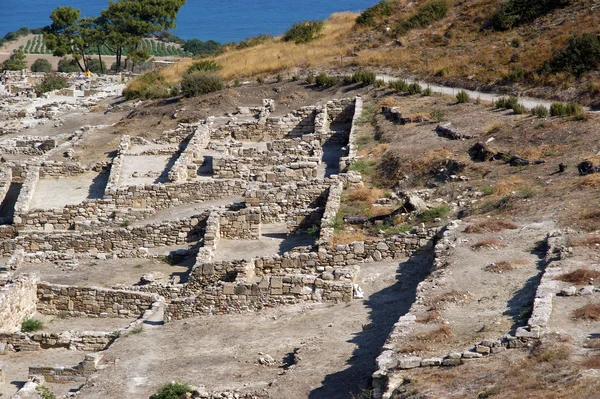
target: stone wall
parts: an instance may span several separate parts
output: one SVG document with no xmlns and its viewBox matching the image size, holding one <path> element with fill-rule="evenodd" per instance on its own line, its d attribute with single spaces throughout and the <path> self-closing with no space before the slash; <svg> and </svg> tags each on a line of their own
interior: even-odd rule
<svg viewBox="0 0 600 399">
<path fill-rule="evenodd" d="M 350 122 L 356 114 L 360 115 L 361 114 L 355 111 L 354 104 L 354 100 L 350 98 L 344 99 L 336 99 L 328 101 L 326 106 L 327 110 L 327 118 L 329 122 L 338 122 L 342 123 L 346 122 Z"/>
<path fill-rule="evenodd" d="M 12 170 L 10 167 L 6 167 L 2 166 L 4 167 L 0 167 L 0 204 L 4 200 L 12 182 Z"/>
<path fill-rule="evenodd" d="M 119 187 L 119 183 L 121 178 L 124 157 L 126 152 L 131 148 L 131 137 L 128 135 L 124 135 L 121 139 L 117 152 L 117 156 L 113 159 L 107 184 L 105 190 L 105 195 L 115 190 Z"/>
<path fill-rule="evenodd" d="M 213 169 L 215 177 L 222 178 L 232 178 L 266 182 L 276 182 L 280 181 L 284 182 L 292 180 L 301 180 L 305 178 L 316 178 L 316 170 L 321 161 L 320 157 L 307 156 L 285 155 L 268 156 L 264 153 L 262 156 L 247 158 L 240 158 L 228 155 L 214 157 L 213 162 Z"/>
<path fill-rule="evenodd" d="M 180 245 L 199 240 L 204 231 L 204 222 L 209 214 L 203 214 L 187 219 L 133 227 L 109 228 L 98 231 L 71 232 L 67 231 L 42 234 L 36 232 L 24 233 L 11 240 L 5 240 L 2 247 L 3 255 L 10 255 L 14 249 L 21 249 L 28 253 L 40 251 L 57 251 L 81 253 L 114 252 L 134 256 L 139 250 L 161 246 Z"/>
<path fill-rule="evenodd" d="M 31 316 L 35 313 L 37 299 L 36 294 L 37 278 L 30 276 L 22 276 L 3 283 L 0 287 L 0 331 L 5 332 L 11 332 L 20 331 L 22 321 L 26 318 Z"/>
<path fill-rule="evenodd" d="M 171 182 L 178 183 L 186 181 L 188 178 L 192 178 L 196 176 L 198 166 L 197 163 L 203 159 L 201 152 L 202 149 L 206 148 L 210 139 L 210 128 L 206 125 L 200 125 L 193 134 L 186 147 L 175 162 L 168 174 L 168 180 Z"/>
<path fill-rule="evenodd" d="M 42 163 L 41 162 L 39 178 L 59 178 L 70 177 L 82 174 L 90 170 L 90 168 L 83 166 L 76 162 L 66 162 L 50 161 L 46 161 Z"/>
<path fill-rule="evenodd" d="M 325 204 L 327 189 L 330 183 L 329 179 L 325 180 L 321 180 L 301 181 L 276 187 L 271 184 L 257 184 L 250 187 L 244 196 L 248 207 L 260 207 L 263 221 L 271 222 L 286 221 L 286 215 L 295 213 L 299 209 L 316 208 L 323 207 Z"/>
<path fill-rule="evenodd" d="M 25 173 L 26 173 L 19 195 L 15 204 L 14 211 L 16 215 L 24 213 L 28 211 L 36 189 L 39 179 L 40 166 L 30 166 Z"/>
<path fill-rule="evenodd" d="M 323 246 L 329 246 L 334 236 L 334 228 L 336 217 L 340 207 L 341 201 L 341 195 L 343 191 L 343 185 L 342 181 L 331 183 L 328 192 L 326 204 L 320 226 L 320 231 L 318 245 Z"/>
<path fill-rule="evenodd" d="M 312 208 L 298 209 L 292 212 L 286 214 L 287 234 L 301 233 L 306 232 L 307 229 L 320 225 L 324 212 L 324 207 L 318 207 L 316 208 Z"/>
<path fill-rule="evenodd" d="M 24 333 L 21 332 L 12 334 L 0 333 L 0 342 L 11 346 L 18 351 L 36 351 L 44 349 L 57 348 L 63 348 L 71 350 L 89 351 L 93 352 L 103 350 L 119 336 L 118 332 L 88 331 L 66 331 L 61 333 L 50 333 L 46 332 Z"/>
<path fill-rule="evenodd" d="M 43 282 L 37 285 L 37 309 L 39 313 L 55 315 L 61 312 L 67 312 L 70 316 L 85 317 L 141 317 L 144 312 L 152 307 L 153 303 L 159 299 L 158 295 L 135 292 L 94 287 L 81 287 L 51 284 Z"/>
<path fill-rule="evenodd" d="M 259 208 L 247 208 L 237 211 L 226 211 L 221 213 L 220 219 L 218 236 L 221 238 L 234 239 L 257 240 L 260 238 L 260 234 L 261 216 Z"/>
<path fill-rule="evenodd" d="M 344 171 L 351 165 L 354 163 L 357 157 L 357 146 L 356 141 L 358 138 L 357 131 L 359 128 L 357 123 L 362 113 L 363 107 L 363 101 L 360 96 L 356 96 L 354 104 L 352 123 L 350 132 L 348 140 L 348 152 L 345 156 L 340 159 L 339 168 L 340 171 Z"/>
<path fill-rule="evenodd" d="M 34 376 L 39 376 L 43 377 L 44 381 L 50 383 L 86 382 L 87 378 L 97 371 L 97 367 L 103 355 L 99 352 L 94 354 L 86 354 L 85 359 L 78 365 L 73 367 L 49 366 L 29 366 L 29 380 Z"/>
</svg>

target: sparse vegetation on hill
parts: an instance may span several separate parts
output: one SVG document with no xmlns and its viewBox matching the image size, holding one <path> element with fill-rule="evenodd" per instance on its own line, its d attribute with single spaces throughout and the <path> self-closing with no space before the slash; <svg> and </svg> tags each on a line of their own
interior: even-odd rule
<svg viewBox="0 0 600 399">
<path fill-rule="evenodd" d="M 395 30 L 396 34 L 404 34 L 411 29 L 422 28 L 435 21 L 437 21 L 445 17 L 451 6 L 450 2 L 446 0 L 431 0 L 418 8 L 416 12 L 412 16 L 407 19 L 402 21 L 396 25 Z"/>
<path fill-rule="evenodd" d="M 492 20 L 494 28 L 500 30 L 508 30 L 514 27 L 529 23 L 533 21 L 537 18 L 557 8 L 564 7 L 572 3 L 572 0 L 509 0 L 502 3 L 498 10 L 494 15 Z"/>
<path fill-rule="evenodd" d="M 305 21 L 298 23 L 294 24 L 283 36 L 283 41 L 288 42 L 292 41 L 297 44 L 306 43 L 314 40 L 319 37 L 323 29 L 324 25 L 323 21 Z"/>
<path fill-rule="evenodd" d="M 390 16 L 394 11 L 397 5 L 397 1 L 391 0 L 383 0 L 371 7 L 370 7 L 365 10 L 357 17 L 356 22 L 357 24 L 371 26 L 375 25 L 376 21 L 380 18 Z"/>
</svg>

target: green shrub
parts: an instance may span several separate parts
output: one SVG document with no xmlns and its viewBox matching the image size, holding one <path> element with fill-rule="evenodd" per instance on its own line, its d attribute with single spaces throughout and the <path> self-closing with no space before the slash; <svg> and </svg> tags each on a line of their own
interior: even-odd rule
<svg viewBox="0 0 600 399">
<path fill-rule="evenodd" d="M 378 88 L 384 87 L 386 86 L 386 82 L 382 79 L 377 79 L 375 82 L 375 86 Z"/>
<path fill-rule="evenodd" d="M 273 39 L 271 35 L 261 34 L 256 36 L 244 39 L 245 40 L 241 41 L 236 45 L 236 49 L 241 49 L 256 46 L 260 44 L 264 43 Z"/>
<path fill-rule="evenodd" d="M 4 36 L 4 40 L 7 41 L 14 41 L 18 39 L 18 36 L 16 32 L 9 32 Z"/>
<path fill-rule="evenodd" d="M 430 87 L 428 86 L 425 90 L 424 88 L 422 95 L 425 96 L 430 96 L 432 95 L 432 91 Z"/>
<path fill-rule="evenodd" d="M 47 73 L 51 72 L 52 68 L 50 62 L 45 59 L 40 58 L 34 61 L 30 68 L 32 72 L 40 72 Z"/>
<path fill-rule="evenodd" d="M 517 65 L 516 64 L 510 71 L 507 78 L 514 82 L 518 82 L 523 80 L 525 76 L 525 72 L 523 68 L 521 66 Z"/>
<path fill-rule="evenodd" d="M 413 83 L 408 86 L 408 93 L 412 95 L 421 93 L 422 91 L 422 87 L 417 83 Z"/>
<path fill-rule="evenodd" d="M 526 112 L 527 110 L 522 104 L 518 103 L 516 104 L 514 104 L 511 108 L 515 114 L 522 114 Z"/>
<path fill-rule="evenodd" d="M 572 0 L 505 0 L 492 18 L 492 26 L 498 30 L 508 30 L 514 27 L 532 22 L 537 18 L 555 9 L 569 5 Z"/>
<path fill-rule="evenodd" d="M 444 112 L 438 109 L 437 109 L 430 111 L 430 118 L 439 123 L 443 121 L 445 116 Z"/>
<path fill-rule="evenodd" d="M 217 72 L 218 71 L 222 69 L 222 66 L 218 64 L 214 61 L 204 60 L 198 60 L 200 61 L 196 61 L 188 68 L 187 73 L 191 73 L 195 71 Z"/>
<path fill-rule="evenodd" d="M 238 79 L 237 78 L 234 82 L 234 87 L 241 87 L 242 85 L 241 81 Z"/>
<path fill-rule="evenodd" d="M 441 218 L 445 216 L 452 209 L 447 205 L 441 205 L 436 207 L 429 209 L 425 211 L 419 215 L 419 220 L 424 223 L 429 223 L 433 222 L 437 218 Z"/>
<path fill-rule="evenodd" d="M 408 91 L 409 84 L 404 80 L 400 79 L 396 80 L 393 80 L 388 83 L 388 87 L 398 93 L 402 93 Z"/>
<path fill-rule="evenodd" d="M 560 50 L 555 51 L 552 58 L 549 63 L 550 69 L 554 72 L 569 72 L 578 76 L 599 66 L 600 64 L 600 36 L 593 34 L 584 34 L 580 36 L 572 36 Z"/>
<path fill-rule="evenodd" d="M 56 399 L 56 397 L 54 393 L 47 387 L 43 385 L 37 385 L 35 389 L 35 390 L 42 399 Z"/>
<path fill-rule="evenodd" d="M 263 78 L 259 76 L 256 80 L 259 85 L 263 85 L 264 83 L 264 78 Z"/>
<path fill-rule="evenodd" d="M 283 40 L 287 42 L 292 41 L 297 44 L 306 43 L 318 38 L 324 26 L 324 21 L 306 21 L 298 23 L 294 24 L 283 36 Z"/>
<path fill-rule="evenodd" d="M 317 225 L 313 225 L 308 228 L 307 228 L 306 232 L 309 236 L 317 238 L 320 236 L 320 227 Z"/>
<path fill-rule="evenodd" d="M 313 73 L 311 72 L 309 72 L 307 76 L 306 81 L 307 84 L 311 84 L 315 83 L 315 77 Z"/>
<path fill-rule="evenodd" d="M 550 109 L 550 115 L 553 116 L 566 116 L 567 114 L 567 109 L 565 104 L 563 103 L 556 102 L 551 104 Z"/>
<path fill-rule="evenodd" d="M 330 76 L 324 73 L 320 73 L 315 79 L 315 82 L 317 86 L 322 87 L 330 87 L 335 86 L 340 83 L 340 78 L 336 76 Z"/>
<path fill-rule="evenodd" d="M 355 72 L 354 72 L 352 76 L 352 82 L 355 83 L 360 83 L 364 86 L 367 86 L 375 84 L 376 80 L 376 76 L 375 72 L 367 70 L 359 70 Z"/>
<path fill-rule="evenodd" d="M 40 320 L 28 318 L 25 318 L 22 323 L 21 326 L 21 331 L 24 332 L 34 332 L 40 330 L 44 327 L 44 323 Z"/>
<path fill-rule="evenodd" d="M 470 101 L 470 97 L 468 93 L 466 91 L 462 90 L 460 90 L 456 95 L 457 102 L 460 103 L 466 103 Z"/>
<path fill-rule="evenodd" d="M 35 86 L 36 95 L 40 96 L 44 93 L 69 87 L 68 83 L 67 78 L 60 75 L 54 74 L 47 74 L 42 80 L 42 81 Z"/>
<path fill-rule="evenodd" d="M 292 81 L 295 82 L 299 81 L 300 79 L 301 78 L 297 75 L 293 75 L 292 77 Z"/>
<path fill-rule="evenodd" d="M 181 93 L 186 97 L 192 97 L 212 92 L 218 91 L 223 89 L 223 83 L 220 77 L 213 73 L 202 71 L 196 71 L 194 72 L 184 74 L 181 83 Z"/>
<path fill-rule="evenodd" d="M 383 0 L 373 6 L 366 9 L 356 18 L 356 23 L 361 25 L 372 26 L 376 24 L 376 19 L 391 15 L 395 8 L 395 1 L 391 0 Z"/>
<path fill-rule="evenodd" d="M 281 74 L 279 72 L 276 76 L 276 82 L 279 83 L 283 81 L 283 78 Z"/>
<path fill-rule="evenodd" d="M 26 36 L 30 33 L 30 29 L 29 28 L 25 26 L 26 27 L 22 27 L 15 32 L 19 37 Z"/>
<path fill-rule="evenodd" d="M 80 71 L 80 69 L 76 61 L 73 59 L 70 60 L 66 58 L 62 58 L 58 63 L 58 72 L 71 73 Z"/>
<path fill-rule="evenodd" d="M 159 389 L 158 393 L 150 396 L 150 399 L 180 399 L 184 395 L 192 390 L 190 385 L 178 382 L 175 382 L 166 384 Z"/>
<path fill-rule="evenodd" d="M 425 27 L 433 22 L 444 18 L 451 6 L 450 2 L 443 0 L 432 0 L 417 9 L 416 13 L 407 20 L 401 22 L 396 26 L 395 30 L 397 34 L 403 34 L 412 29 Z"/>
<path fill-rule="evenodd" d="M 26 69 L 27 63 L 25 55 L 22 50 L 14 50 L 10 57 L 3 63 L 1 69 L 6 70 L 19 70 Z"/>
<path fill-rule="evenodd" d="M 171 97 L 179 94 L 179 89 L 175 86 L 167 83 L 162 75 L 157 72 L 150 72 L 139 76 L 134 81 L 130 82 L 123 92 L 123 94 L 127 100 L 139 98 L 154 99 Z M 184 74 L 184 79 L 185 77 L 187 74 Z"/>
<path fill-rule="evenodd" d="M 493 104 L 494 107 L 500 109 L 512 109 L 519 104 L 517 98 L 513 96 L 509 96 L 511 97 L 503 97 L 496 100 Z"/>
<path fill-rule="evenodd" d="M 539 118 L 546 118 L 549 114 L 549 109 L 542 105 L 537 105 L 531 109 L 531 114 Z"/>
<path fill-rule="evenodd" d="M 349 171 L 358 171 L 364 177 L 372 176 L 376 173 L 377 161 L 372 161 L 358 160 L 349 167 Z"/>
</svg>

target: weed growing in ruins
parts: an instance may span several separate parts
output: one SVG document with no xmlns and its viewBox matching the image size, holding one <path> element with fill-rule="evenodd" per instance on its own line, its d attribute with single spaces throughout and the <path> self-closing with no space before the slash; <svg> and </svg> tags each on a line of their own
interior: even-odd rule
<svg viewBox="0 0 600 399">
<path fill-rule="evenodd" d="M 41 330 L 44 326 L 44 323 L 40 320 L 28 318 L 25 318 L 22 323 L 21 326 L 21 331 L 24 332 L 33 332 Z"/>
<path fill-rule="evenodd" d="M 56 399 L 56 397 L 54 393 L 47 387 L 42 385 L 38 385 L 35 389 L 39 396 L 43 399 Z"/>
<path fill-rule="evenodd" d="M 310 226 L 306 231 L 307 234 L 312 237 L 318 238 L 320 234 L 320 226 L 319 226 L 315 224 L 315 225 Z"/>
<path fill-rule="evenodd" d="M 130 330 L 129 335 L 133 335 L 138 334 L 144 331 L 144 326 L 141 324 L 136 327 Z"/>
<path fill-rule="evenodd" d="M 418 221 L 425 223 L 431 223 L 435 221 L 435 219 L 444 217 L 450 212 L 451 208 L 447 205 L 444 204 L 427 210 L 422 213 L 418 216 Z"/>
<path fill-rule="evenodd" d="M 545 106 L 541 105 L 537 105 L 531 109 L 531 114 L 539 118 L 544 118 L 548 117 L 549 113 L 549 111 Z"/>
<path fill-rule="evenodd" d="M 438 109 L 437 109 L 430 111 L 430 118 L 439 123 L 443 121 L 445 117 L 445 116 L 444 112 Z"/>
<path fill-rule="evenodd" d="M 460 103 L 467 103 L 470 101 L 470 97 L 468 93 L 464 90 L 460 90 L 456 95 L 457 102 Z"/>
<path fill-rule="evenodd" d="M 355 171 L 360 172 L 363 177 L 367 177 L 372 176 L 376 173 L 376 169 L 377 161 L 372 161 L 358 160 L 349 167 L 349 171 Z"/>
<path fill-rule="evenodd" d="M 554 279 L 558 280 L 563 281 L 579 285 L 588 284 L 592 284 L 600 278 L 600 271 L 585 268 L 581 268 L 574 271 L 560 275 Z"/>
<path fill-rule="evenodd" d="M 600 320 L 600 303 L 590 303 L 582 307 L 573 311 L 573 318 L 581 320 L 589 320 L 596 321 Z"/>
<path fill-rule="evenodd" d="M 125 228 L 129 226 L 130 225 L 130 221 L 129 220 L 125 220 L 121 223 L 121 227 L 124 227 Z"/>
<path fill-rule="evenodd" d="M 136 269 L 141 269 L 143 266 L 144 265 L 138 264 L 133 267 Z"/>
<path fill-rule="evenodd" d="M 188 384 L 177 382 L 173 382 L 166 384 L 159 389 L 158 393 L 152 395 L 149 399 L 179 399 L 187 393 L 192 391 L 192 387 Z"/>
</svg>

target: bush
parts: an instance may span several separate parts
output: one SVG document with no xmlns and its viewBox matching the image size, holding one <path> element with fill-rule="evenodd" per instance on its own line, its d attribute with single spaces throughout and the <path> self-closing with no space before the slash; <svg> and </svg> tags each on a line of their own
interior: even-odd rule
<svg viewBox="0 0 600 399">
<path fill-rule="evenodd" d="M 139 76 L 134 80 L 130 82 L 124 90 L 123 94 L 127 100 L 139 98 L 153 99 L 160 98 L 166 98 L 170 96 L 173 86 L 165 82 L 164 77 L 158 72 L 150 72 Z"/>
<path fill-rule="evenodd" d="M 549 63 L 550 69 L 554 72 L 569 72 L 578 76 L 599 66 L 600 64 L 600 36 L 593 34 L 584 34 L 580 36 L 572 36 L 561 49 L 555 52 Z"/>
<path fill-rule="evenodd" d="M 494 108 L 505 109 L 513 109 L 514 107 L 520 105 L 518 104 L 518 100 L 515 96 L 512 96 L 508 97 L 504 97 L 500 98 L 493 103 Z"/>
<path fill-rule="evenodd" d="M 91 72 L 96 74 L 107 73 L 107 69 L 106 65 L 104 61 L 100 62 L 100 60 L 98 59 L 92 59 L 88 60 L 88 70 Z"/>
<path fill-rule="evenodd" d="M 549 111 L 545 106 L 541 105 L 537 105 L 531 109 L 531 114 L 539 118 L 544 118 L 548 116 L 549 115 Z"/>
<path fill-rule="evenodd" d="M 421 93 L 422 91 L 422 90 L 421 86 L 417 83 L 413 83 L 408 86 L 408 93 L 412 95 Z"/>
<path fill-rule="evenodd" d="M 451 5 L 447 0 L 431 0 L 419 8 L 414 15 L 407 20 L 399 23 L 396 27 L 395 30 L 397 34 L 403 34 L 412 29 L 425 27 L 426 26 L 433 22 L 444 18 Z"/>
<path fill-rule="evenodd" d="M 272 40 L 272 36 L 270 35 L 265 34 L 261 34 L 259 35 L 244 39 L 244 40 L 239 42 L 235 47 L 237 49 L 242 49 L 259 45 L 268 41 Z"/>
<path fill-rule="evenodd" d="M 456 95 L 457 102 L 460 103 L 466 103 L 470 101 L 470 97 L 468 93 L 466 91 L 462 90 L 460 90 Z"/>
<path fill-rule="evenodd" d="M 432 95 L 432 91 L 430 87 L 429 86 L 423 91 L 422 95 L 425 96 L 430 96 Z"/>
<path fill-rule="evenodd" d="M 560 103 L 556 102 L 551 104 L 550 109 L 550 115 L 553 116 L 565 116 L 567 115 L 567 111 L 566 106 L 564 103 Z"/>
<path fill-rule="evenodd" d="M 360 70 L 355 72 L 354 72 L 352 76 L 352 82 L 355 83 L 360 83 L 364 86 L 374 85 L 373 84 L 377 81 L 375 72 L 367 70 Z"/>
<path fill-rule="evenodd" d="M 402 93 L 408 91 L 409 84 L 404 80 L 400 79 L 396 80 L 393 80 L 388 83 L 388 87 L 398 93 Z"/>
<path fill-rule="evenodd" d="M 30 33 L 30 31 L 28 27 L 22 27 L 15 32 L 19 37 L 26 36 Z"/>
<path fill-rule="evenodd" d="M 315 77 L 313 73 L 311 72 L 309 72 L 307 76 L 306 81 L 307 84 L 311 84 L 315 83 Z"/>
<path fill-rule="evenodd" d="M 15 51 L 14 50 L 9 59 L 5 61 L 2 65 L 2 70 L 21 70 L 26 68 L 27 64 L 25 55 L 22 50 Z"/>
<path fill-rule="evenodd" d="M 430 113 L 430 118 L 439 123 L 443 121 L 445 116 L 444 112 L 438 109 L 434 110 L 433 109 Z"/>
<path fill-rule="evenodd" d="M 188 67 L 187 73 L 191 73 L 195 71 L 216 72 L 222 69 L 222 66 L 218 64 L 214 61 L 202 60 L 194 62 L 189 68 Z"/>
<path fill-rule="evenodd" d="M 50 62 L 45 59 L 37 59 L 31 66 L 30 68 L 32 72 L 42 72 L 47 73 L 51 72 L 52 68 Z"/>
<path fill-rule="evenodd" d="M 159 389 L 158 393 L 151 395 L 150 399 L 180 399 L 184 395 L 192 390 L 190 385 L 178 382 L 174 382 L 172 383 L 166 384 Z"/>
<path fill-rule="evenodd" d="M 260 84 L 261 86 L 264 85 L 265 81 L 264 82 L 264 78 L 259 76 L 259 78 L 258 76 L 256 80 L 259 86 Z"/>
<path fill-rule="evenodd" d="M 283 36 L 283 40 L 287 42 L 292 41 L 298 44 L 310 42 L 318 37 L 324 26 L 324 21 L 305 21 L 298 23 L 294 24 Z"/>
<path fill-rule="evenodd" d="M 59 90 L 65 88 L 69 86 L 67 78 L 60 75 L 54 74 L 50 74 L 45 76 L 41 82 L 35 86 L 35 91 L 38 96 L 44 93 L 55 90 Z"/>
<path fill-rule="evenodd" d="M 75 59 L 68 60 L 70 59 L 62 58 L 58 63 L 58 72 L 71 73 L 76 72 L 80 72 L 80 69 Z"/>
<path fill-rule="evenodd" d="M 376 19 L 381 17 L 390 16 L 393 12 L 395 8 L 395 1 L 391 0 L 383 0 L 373 6 L 366 9 L 356 18 L 356 23 L 362 25 L 371 26 L 375 25 Z"/>
<path fill-rule="evenodd" d="M 21 331 L 24 332 L 34 332 L 40 330 L 44 327 L 44 323 L 40 320 L 28 318 L 25 318 L 22 323 L 21 326 Z"/>
<path fill-rule="evenodd" d="M 14 41 L 18 39 L 18 35 L 14 32 L 9 32 L 4 36 L 4 40 L 7 41 Z"/>
<path fill-rule="evenodd" d="M 192 97 L 221 90 L 223 89 L 223 83 L 220 77 L 216 74 L 204 71 L 196 71 L 184 74 L 181 83 L 181 93 L 186 97 Z"/>
<path fill-rule="evenodd" d="M 527 111 L 525 107 L 522 104 L 518 103 L 516 104 L 514 104 L 511 108 L 515 114 L 522 114 L 526 112 Z"/>
<path fill-rule="evenodd" d="M 436 207 L 429 209 L 425 211 L 419 215 L 419 220 L 424 223 L 429 223 L 433 222 L 437 218 L 441 218 L 445 216 L 452 209 L 447 205 L 441 205 Z"/>
<path fill-rule="evenodd" d="M 340 81 L 340 78 L 336 76 L 330 76 L 324 73 L 320 73 L 315 79 L 315 82 L 317 86 L 322 87 L 330 87 L 338 85 Z"/>
<path fill-rule="evenodd" d="M 492 18 L 492 26 L 498 30 L 508 30 L 514 27 L 531 22 L 537 18 L 557 8 L 563 7 L 570 4 L 572 0 L 506 0 L 499 8 Z"/>
</svg>

